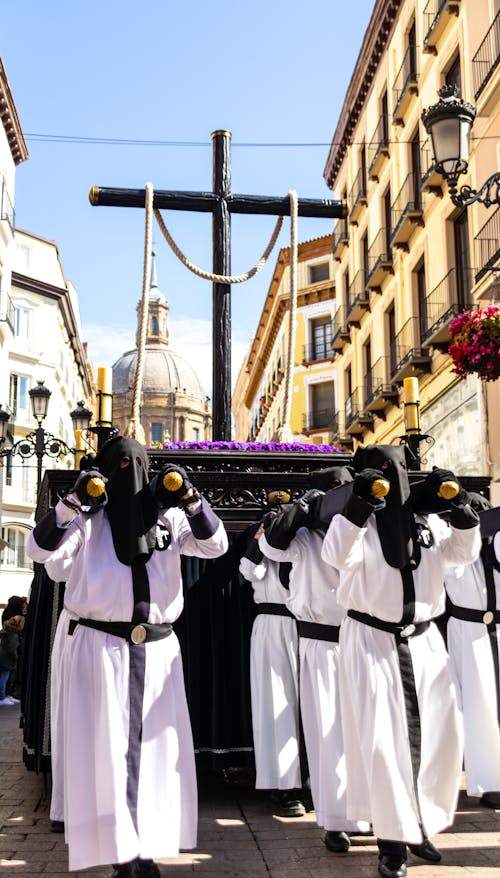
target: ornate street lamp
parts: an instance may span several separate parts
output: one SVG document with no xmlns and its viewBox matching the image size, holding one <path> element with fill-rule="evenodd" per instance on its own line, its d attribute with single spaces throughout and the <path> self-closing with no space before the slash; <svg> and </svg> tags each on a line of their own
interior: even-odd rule
<svg viewBox="0 0 500 878">
<path fill-rule="evenodd" d="M 475 202 L 481 202 L 487 207 L 500 204 L 500 171 L 490 176 L 477 191 L 466 185 L 462 186 L 458 192 L 458 177 L 468 171 L 470 133 L 476 114 L 476 107 L 460 98 L 456 86 L 445 85 L 439 91 L 440 100 L 422 112 L 422 121 L 431 139 L 436 171 L 447 181 L 452 202 L 458 207 L 463 208 Z"/>
<path fill-rule="evenodd" d="M 33 414 L 38 425 L 36 429 L 7 449 L 0 449 L 0 457 L 18 454 L 24 459 L 34 456 L 37 458 L 37 499 L 39 495 L 41 483 L 43 457 L 46 455 L 54 459 L 63 454 L 74 454 L 74 449 L 70 448 L 64 441 L 55 437 L 43 429 L 42 424 L 47 414 L 49 400 L 52 392 L 45 386 L 43 381 L 38 381 L 37 386 L 28 391 L 31 400 Z M 6 431 L 8 418 L 4 418 L 7 413 L 0 409 L 0 422 L 4 431 Z"/>
<path fill-rule="evenodd" d="M 70 414 L 73 424 L 74 431 L 80 430 L 82 433 L 88 431 L 92 416 L 92 412 L 86 407 L 83 401 L 78 401 L 77 406 Z"/>
</svg>

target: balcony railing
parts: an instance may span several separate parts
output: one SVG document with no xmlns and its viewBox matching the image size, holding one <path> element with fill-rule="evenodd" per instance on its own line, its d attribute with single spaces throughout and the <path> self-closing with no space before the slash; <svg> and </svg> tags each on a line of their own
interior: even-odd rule
<svg viewBox="0 0 500 878">
<path fill-rule="evenodd" d="M 413 96 L 418 94 L 418 79 L 417 64 L 418 50 L 417 46 L 409 45 L 406 50 L 403 61 L 394 81 L 393 88 L 393 122 L 396 124 L 404 124 L 404 116 L 407 108 Z"/>
<path fill-rule="evenodd" d="M 323 339 L 319 340 L 314 343 L 303 346 L 303 350 L 302 363 L 310 363 L 332 359 L 332 338 L 326 335 Z"/>
<path fill-rule="evenodd" d="M 389 381 L 389 357 L 385 356 L 379 358 L 366 372 L 365 395 L 365 401 L 364 406 L 366 411 L 376 414 L 381 418 L 385 418 L 384 411 L 392 405 L 398 405 L 399 393 L 397 386 L 393 384 Z"/>
<path fill-rule="evenodd" d="M 473 283 L 474 269 L 462 270 L 458 276 L 456 269 L 452 268 L 433 289 L 426 297 L 420 317 L 421 339 L 423 346 L 431 346 L 441 349 L 446 350 L 450 341 L 449 325 L 451 321 L 457 314 L 471 303 L 470 293 Z"/>
<path fill-rule="evenodd" d="M 356 223 L 363 208 L 366 207 L 367 201 L 367 186 L 364 172 L 362 168 L 360 168 L 357 173 L 352 186 L 349 192 L 348 198 L 349 212 L 349 221 L 352 223 Z"/>
<path fill-rule="evenodd" d="M 430 136 L 422 143 L 420 151 L 421 173 L 420 185 L 422 190 L 442 195 L 443 178 L 435 169 L 435 165 Z"/>
<path fill-rule="evenodd" d="M 500 259 L 500 207 L 498 207 L 482 227 L 474 239 L 476 263 L 479 267 L 478 271 L 475 277 L 477 283 L 487 272 L 492 270 L 496 266 Z"/>
<path fill-rule="evenodd" d="M 348 303 L 346 306 L 346 318 L 348 325 L 360 326 L 361 320 L 365 313 L 370 310 L 370 303 L 369 296 L 366 285 L 366 273 L 364 269 L 360 269 L 356 274 L 348 289 Z"/>
<path fill-rule="evenodd" d="M 332 245 L 333 255 L 335 259 L 340 260 L 341 257 L 344 251 L 349 245 L 349 235 L 347 219 L 344 218 L 337 221 L 333 232 Z"/>
<path fill-rule="evenodd" d="M 14 234 L 15 220 L 15 212 L 11 198 L 7 188 L 6 180 L 2 178 L 1 195 L 0 219 L 7 222 L 10 228 L 12 234 Z"/>
<path fill-rule="evenodd" d="M 429 351 L 422 346 L 420 332 L 421 328 L 419 317 L 414 317 L 407 321 L 391 342 L 390 347 L 390 363 L 391 367 L 390 380 L 395 383 L 402 382 L 405 377 L 409 377 L 417 372 L 430 372 L 431 358 Z"/>
<path fill-rule="evenodd" d="M 367 287 L 381 293 L 381 287 L 384 280 L 387 276 L 394 274 L 393 265 L 393 257 L 392 250 L 389 243 L 390 235 L 390 229 L 381 228 L 368 248 L 368 258 Z"/>
<path fill-rule="evenodd" d="M 0 282 L 0 322 L 6 322 L 14 334 L 15 316 L 15 309 L 12 301 L 9 295 Z"/>
<path fill-rule="evenodd" d="M 334 353 L 342 353 L 344 346 L 350 342 L 350 328 L 346 319 L 346 308 L 341 306 L 335 311 L 333 326 L 332 349 Z"/>
<path fill-rule="evenodd" d="M 412 171 L 408 175 L 394 201 L 391 206 L 391 222 L 392 228 L 391 245 L 408 250 L 408 242 L 417 226 L 423 226 L 423 210 L 419 176 L 416 171 Z"/>
<path fill-rule="evenodd" d="M 336 410 L 332 408 L 326 409 L 319 409 L 311 411 L 303 416 L 303 432 L 309 432 L 323 430 L 327 430 L 335 433 L 338 428 L 337 414 Z"/>
<path fill-rule="evenodd" d="M 423 31 L 425 35 L 423 42 L 423 53 L 437 54 L 437 45 L 443 34 L 451 18 L 459 14 L 460 6 L 460 0 L 428 0 L 423 12 Z"/>
<path fill-rule="evenodd" d="M 371 412 L 366 412 L 363 407 L 364 399 L 364 392 L 362 388 L 358 386 L 352 393 L 345 403 L 345 426 L 346 432 L 350 435 L 358 435 L 363 433 L 364 431 L 372 429 L 374 420 L 374 416 Z"/>
<path fill-rule="evenodd" d="M 367 147 L 367 152 L 368 172 L 371 179 L 378 181 L 378 176 L 385 161 L 389 156 L 389 123 L 386 115 L 382 114 L 379 119 L 373 136 Z"/>
<path fill-rule="evenodd" d="M 497 67 L 500 63 L 500 9 L 496 15 L 494 20 L 481 44 L 472 59 L 472 75 L 475 100 L 479 97 L 484 90 L 491 79 Z"/>
</svg>

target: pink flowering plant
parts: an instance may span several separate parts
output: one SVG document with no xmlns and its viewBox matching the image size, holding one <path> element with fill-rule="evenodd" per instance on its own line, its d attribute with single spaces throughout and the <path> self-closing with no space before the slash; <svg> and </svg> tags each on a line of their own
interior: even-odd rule
<svg viewBox="0 0 500 878">
<path fill-rule="evenodd" d="M 476 374 L 485 381 L 491 381 L 497 379 L 500 375 L 500 306 L 491 305 L 485 308 L 474 311 L 464 310 L 451 321 L 450 326 L 451 342 L 448 350 L 453 362 L 453 372 L 463 379 L 469 374 Z"/>
</svg>

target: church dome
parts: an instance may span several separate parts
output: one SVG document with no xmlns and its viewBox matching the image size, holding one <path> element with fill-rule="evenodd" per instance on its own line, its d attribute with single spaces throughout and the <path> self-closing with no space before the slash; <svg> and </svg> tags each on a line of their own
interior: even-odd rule
<svg viewBox="0 0 500 878">
<path fill-rule="evenodd" d="M 168 348 L 147 346 L 144 353 L 144 364 L 142 393 L 166 393 L 176 391 L 200 399 L 205 399 L 205 393 L 193 368 L 183 357 Z M 126 393 L 133 389 L 138 350 L 134 349 L 123 354 L 112 367 L 113 379 L 113 394 L 119 394 Z"/>
</svg>

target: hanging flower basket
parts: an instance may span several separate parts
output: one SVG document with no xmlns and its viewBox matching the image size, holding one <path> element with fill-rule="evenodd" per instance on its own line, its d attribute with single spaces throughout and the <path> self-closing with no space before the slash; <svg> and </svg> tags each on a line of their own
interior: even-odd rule
<svg viewBox="0 0 500 878">
<path fill-rule="evenodd" d="M 450 322 L 451 343 L 448 350 L 453 362 L 453 372 L 463 379 L 469 374 L 477 374 L 482 380 L 489 381 L 495 380 L 500 377 L 500 306 L 491 305 L 483 309 L 473 310 L 465 310 Z"/>
</svg>

